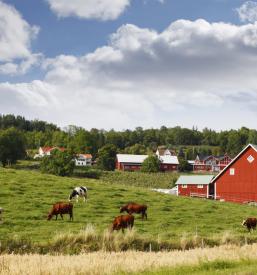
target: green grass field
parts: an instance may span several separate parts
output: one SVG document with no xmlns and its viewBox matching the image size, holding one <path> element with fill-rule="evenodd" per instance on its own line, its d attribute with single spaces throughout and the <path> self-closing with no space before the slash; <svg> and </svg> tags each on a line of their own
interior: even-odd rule
<svg viewBox="0 0 257 275">
<path fill-rule="evenodd" d="M 155 239 L 182 243 L 188 238 L 192 238 L 196 235 L 200 238 L 210 239 L 217 238 L 224 241 L 235 238 L 242 241 L 246 237 L 257 241 L 257 233 L 253 233 L 251 237 L 241 225 L 242 219 L 249 216 L 257 216 L 257 207 L 198 199 L 185 198 L 156 193 L 146 188 L 120 185 L 118 183 L 108 184 L 99 180 L 66 178 L 43 174 L 35 171 L 28 171 L 0 168 L 0 207 L 4 208 L 4 221 L 0 226 L 0 240 L 4 241 L 16 237 L 28 239 L 36 243 L 45 243 L 53 238 L 58 233 L 75 233 L 84 228 L 88 224 L 93 224 L 99 233 L 110 226 L 114 217 L 119 215 L 119 207 L 130 201 L 148 204 L 148 221 L 142 221 L 140 217 L 136 215 L 135 226 L 137 233 L 144 237 Z M 89 190 L 89 199 L 85 205 L 81 200 L 78 204 L 74 203 L 74 222 L 69 222 L 67 214 L 63 220 L 56 220 L 47 221 L 46 216 L 53 203 L 66 200 L 73 187 L 82 185 L 87 186 Z"/>
</svg>

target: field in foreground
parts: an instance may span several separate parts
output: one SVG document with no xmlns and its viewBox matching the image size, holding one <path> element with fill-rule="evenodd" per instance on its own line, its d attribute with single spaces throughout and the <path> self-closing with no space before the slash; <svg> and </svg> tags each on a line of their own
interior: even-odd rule
<svg viewBox="0 0 257 275">
<path fill-rule="evenodd" d="M 249 216 L 256 216 L 257 210 L 254 206 L 241 205 L 205 200 L 176 197 L 157 193 L 145 188 L 114 184 L 108 184 L 99 180 L 64 178 L 42 174 L 38 172 L 9 169 L 0 169 L 0 207 L 4 207 L 4 223 L 0 224 L 0 252 L 13 252 L 19 246 L 18 252 L 39 251 L 31 249 L 34 244 L 44 246 L 40 251 L 44 253 L 49 252 L 48 246 L 55 245 L 56 249 L 52 252 L 64 252 L 65 247 L 71 246 L 70 253 L 78 253 L 82 251 L 92 251 L 102 249 L 113 250 L 117 251 L 130 249 L 149 250 L 152 244 L 152 250 L 181 248 L 182 249 L 193 247 L 229 243 L 243 244 L 257 241 L 256 233 L 249 235 L 241 225 L 242 219 Z M 117 233 L 110 236 L 106 232 L 115 216 L 119 215 L 119 206 L 130 201 L 134 201 L 147 204 L 149 208 L 147 221 L 143 221 L 137 216 L 135 222 L 136 233 L 127 234 Z M 89 198 L 86 204 L 80 202 L 74 205 L 74 222 L 67 221 L 67 215 L 64 220 L 58 220 L 46 221 L 46 215 L 54 202 L 66 200 L 73 187 L 84 185 L 89 188 Z M 113 242 L 111 246 L 106 248 L 106 239 Z M 88 224 L 93 225 L 93 229 Z"/>
<path fill-rule="evenodd" d="M 137 252 L 125 252 L 115 253 L 97 252 L 74 256 L 26 255 L 4 255 L 0 256 L 0 274 L 9 275 L 27 274 L 42 275 L 47 275 L 56 274 L 60 275 L 65 274 L 75 275 L 80 274 L 141 274 L 194 274 L 256 274 L 257 260 L 257 245 L 248 245 L 243 247 L 229 246 L 224 246 L 212 248 L 197 249 L 186 251 L 161 252 L 157 253 Z"/>
</svg>

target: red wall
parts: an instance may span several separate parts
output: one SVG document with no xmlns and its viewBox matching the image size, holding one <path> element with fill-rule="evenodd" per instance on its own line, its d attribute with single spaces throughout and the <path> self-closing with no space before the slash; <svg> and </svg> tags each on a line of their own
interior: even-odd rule
<svg viewBox="0 0 257 275">
<path fill-rule="evenodd" d="M 203 185 L 203 188 L 197 188 L 197 185 L 192 184 L 188 184 L 187 187 L 188 188 L 182 188 L 182 185 L 178 185 L 178 195 L 181 196 L 190 196 L 190 193 L 196 193 L 201 195 L 205 195 L 207 198 L 207 186 L 209 185 Z"/>
<path fill-rule="evenodd" d="M 237 202 L 241 203 L 249 201 L 257 201 L 257 154 L 255 150 L 249 147 L 241 156 L 238 160 L 229 167 L 216 181 L 216 199 L 223 199 L 226 201 Z M 250 164 L 247 159 L 251 155 L 256 159 Z M 235 176 L 230 175 L 230 168 L 235 168 Z"/>
<path fill-rule="evenodd" d="M 168 171 L 166 172 L 171 171 L 177 171 L 178 169 L 178 165 L 174 164 L 161 164 L 160 170 L 163 171 Z"/>
<path fill-rule="evenodd" d="M 116 169 L 126 171 L 137 171 L 141 169 L 141 164 L 127 164 L 121 163 L 117 161 L 116 162 Z M 161 164 L 161 171 L 165 172 L 166 171 L 168 172 L 173 171 L 177 171 L 178 169 L 178 165 L 174 164 Z"/>
</svg>

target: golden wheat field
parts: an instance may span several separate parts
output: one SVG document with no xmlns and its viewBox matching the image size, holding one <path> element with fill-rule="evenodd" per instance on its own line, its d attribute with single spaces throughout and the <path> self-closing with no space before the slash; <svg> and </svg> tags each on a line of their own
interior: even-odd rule
<svg viewBox="0 0 257 275">
<path fill-rule="evenodd" d="M 72 275 L 83 274 L 107 274 L 134 273 L 170 267 L 170 268 L 182 266 L 196 265 L 202 262 L 210 262 L 218 260 L 230 260 L 234 261 L 247 260 L 257 260 L 257 244 L 252 245 L 247 245 L 240 247 L 230 245 L 211 248 L 196 249 L 185 251 L 161 252 L 156 253 L 150 252 L 138 252 L 134 251 L 115 253 L 99 252 L 70 256 L 33 255 L 0 255 L 0 275 L 18 275 L 22 274 L 45 275 L 57 275 L 68 274 Z"/>
</svg>

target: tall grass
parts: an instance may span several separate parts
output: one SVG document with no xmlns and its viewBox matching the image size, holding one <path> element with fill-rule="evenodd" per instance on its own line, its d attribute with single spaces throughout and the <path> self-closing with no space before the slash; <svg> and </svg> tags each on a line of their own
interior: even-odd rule
<svg viewBox="0 0 257 275">
<path fill-rule="evenodd" d="M 241 247 L 227 245 L 225 246 L 210 248 L 202 248 L 186 251 L 160 252 L 159 253 L 151 252 L 139 252 L 133 251 L 112 253 L 103 251 L 98 252 L 81 254 L 76 256 L 70 256 L 33 255 L 4 255 L 0 256 L 0 275 L 7 275 L 30 274 L 36 275 L 69 274 L 73 275 L 78 274 L 144 274 L 214 274 L 216 270 L 221 272 L 220 274 L 232 274 L 226 272 L 235 269 L 239 270 L 253 271 L 252 273 L 248 272 L 247 274 L 255 274 L 257 263 L 257 245 L 249 245 Z M 248 268 L 252 265 L 252 269 Z"/>
</svg>

